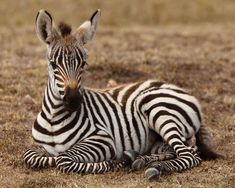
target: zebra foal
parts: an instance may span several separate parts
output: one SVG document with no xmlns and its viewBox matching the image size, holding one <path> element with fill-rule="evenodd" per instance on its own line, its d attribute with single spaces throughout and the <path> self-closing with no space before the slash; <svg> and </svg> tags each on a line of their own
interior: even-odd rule
<svg viewBox="0 0 235 188">
<path fill-rule="evenodd" d="M 42 168 L 54 166 L 64 172 L 83 173 L 101 173 L 115 170 L 130 165 L 135 169 L 147 168 L 145 173 L 148 179 L 152 179 L 165 171 L 180 171 L 199 165 L 201 158 L 214 159 L 219 156 L 208 147 L 208 134 L 205 127 L 202 123 L 202 114 L 197 99 L 182 89 L 176 86 L 153 80 L 128 84 L 105 90 L 95 90 L 83 87 L 81 81 L 83 71 L 87 63 L 87 55 L 84 46 L 94 37 L 101 13 L 100 9 L 96 11 L 89 20 L 84 22 L 79 28 L 72 33 L 71 27 L 65 23 L 61 23 L 55 28 L 51 15 L 46 10 L 39 10 L 36 19 L 36 32 L 38 37 L 47 47 L 48 75 L 48 82 L 45 92 L 41 110 L 36 119 L 32 128 L 32 135 L 34 140 L 40 147 L 27 150 L 23 156 L 25 164 L 32 168 Z M 196 148 L 187 144 L 195 134 L 199 155 Z"/>
</svg>

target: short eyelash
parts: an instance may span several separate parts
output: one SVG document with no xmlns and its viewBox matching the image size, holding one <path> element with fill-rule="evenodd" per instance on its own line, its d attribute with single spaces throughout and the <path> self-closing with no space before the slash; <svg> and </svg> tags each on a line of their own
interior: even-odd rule
<svg viewBox="0 0 235 188">
<path fill-rule="evenodd" d="M 54 61 L 50 61 L 50 65 L 51 64 L 53 69 L 57 68 L 56 67 L 56 63 Z"/>
</svg>

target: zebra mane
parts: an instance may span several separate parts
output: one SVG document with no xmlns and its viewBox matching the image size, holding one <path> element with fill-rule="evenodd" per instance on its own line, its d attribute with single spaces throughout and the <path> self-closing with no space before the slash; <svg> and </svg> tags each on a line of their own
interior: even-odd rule
<svg viewBox="0 0 235 188">
<path fill-rule="evenodd" d="M 58 28 L 62 36 L 63 37 L 64 37 L 71 34 L 72 29 L 71 26 L 64 22 L 60 22 L 58 26 Z"/>
</svg>

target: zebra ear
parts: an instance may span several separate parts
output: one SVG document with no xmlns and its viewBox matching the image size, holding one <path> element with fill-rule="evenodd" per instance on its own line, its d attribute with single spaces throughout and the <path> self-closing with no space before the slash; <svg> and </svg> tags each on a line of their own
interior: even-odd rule
<svg viewBox="0 0 235 188">
<path fill-rule="evenodd" d="M 52 18 L 50 14 L 45 10 L 41 9 L 38 13 L 36 19 L 36 33 L 39 39 L 43 42 L 48 44 L 50 43 L 48 39 L 52 34 L 53 27 L 52 24 Z"/>
<path fill-rule="evenodd" d="M 82 42 L 84 44 L 85 44 L 92 40 L 96 32 L 97 27 L 100 19 L 101 13 L 100 9 L 99 9 L 95 11 L 91 17 L 90 20 L 85 21 L 75 32 L 74 34 L 76 38 Z"/>
</svg>

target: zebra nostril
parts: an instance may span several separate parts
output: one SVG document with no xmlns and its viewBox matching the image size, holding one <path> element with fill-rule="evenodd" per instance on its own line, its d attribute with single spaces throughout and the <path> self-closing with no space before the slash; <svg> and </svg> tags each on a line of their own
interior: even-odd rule
<svg viewBox="0 0 235 188">
<path fill-rule="evenodd" d="M 69 100 L 70 102 L 69 98 L 70 97 L 66 94 L 63 99 L 63 102 L 64 100 L 65 104 L 69 104 Z"/>
<path fill-rule="evenodd" d="M 68 88 L 66 88 L 64 97 L 63 101 L 64 99 L 64 102 L 69 102 L 71 97 L 72 96 L 74 92 L 72 92 L 72 89 Z"/>
<path fill-rule="evenodd" d="M 73 111 L 79 108 L 80 105 L 82 100 L 82 97 L 79 91 L 77 90 L 79 89 L 72 89 L 68 87 L 65 91 L 65 95 L 63 99 L 65 107 L 68 109 Z"/>
</svg>

